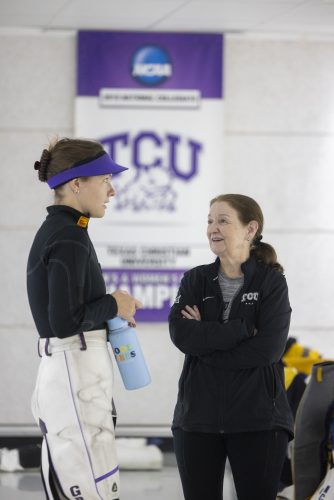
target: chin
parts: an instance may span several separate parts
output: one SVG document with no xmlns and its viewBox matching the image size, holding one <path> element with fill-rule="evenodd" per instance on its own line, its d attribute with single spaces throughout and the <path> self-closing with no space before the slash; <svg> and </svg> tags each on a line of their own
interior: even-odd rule
<svg viewBox="0 0 334 500">
<path fill-rule="evenodd" d="M 210 247 L 210 249 L 214 255 L 218 256 L 218 254 L 217 250 Z"/>
<path fill-rule="evenodd" d="M 221 249 L 213 248 L 210 247 L 210 248 L 214 255 L 217 255 L 215 256 L 220 257 L 224 255 L 226 251 L 226 248 Z"/>
<path fill-rule="evenodd" d="M 216 248 L 218 247 L 214 245 L 210 245 L 210 248 L 213 253 L 217 255 L 221 250 L 222 249 Z"/>
<path fill-rule="evenodd" d="M 99 211 L 95 211 L 90 213 L 90 217 L 93 218 L 103 218 L 105 214 L 105 211 L 103 210 Z"/>
</svg>

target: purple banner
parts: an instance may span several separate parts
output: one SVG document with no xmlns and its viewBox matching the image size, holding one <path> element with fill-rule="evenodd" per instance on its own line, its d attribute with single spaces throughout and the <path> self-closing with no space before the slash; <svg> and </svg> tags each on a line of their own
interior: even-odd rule
<svg viewBox="0 0 334 500">
<path fill-rule="evenodd" d="M 150 88 L 186 90 L 193 89 L 200 91 L 202 98 L 223 98 L 223 36 L 218 34 L 204 34 L 150 33 L 95 31 L 79 31 L 78 36 L 78 61 L 77 96 L 98 96 L 102 88 L 132 89 L 145 88 Z"/>
<path fill-rule="evenodd" d="M 120 289 L 125 290 L 138 299 L 143 303 L 143 309 L 139 309 L 136 314 L 136 320 L 146 322 L 166 322 L 168 317 L 169 311 L 171 306 L 175 300 L 181 279 L 185 271 L 183 270 L 173 270 L 167 269 L 163 270 L 151 269 L 116 269 L 106 268 L 102 270 L 108 292 L 112 292 L 116 289 Z"/>
</svg>

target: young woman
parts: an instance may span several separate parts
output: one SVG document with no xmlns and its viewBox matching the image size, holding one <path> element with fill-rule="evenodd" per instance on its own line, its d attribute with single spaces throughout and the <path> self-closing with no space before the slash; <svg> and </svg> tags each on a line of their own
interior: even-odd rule
<svg viewBox="0 0 334 500">
<path fill-rule="evenodd" d="M 179 392 L 173 420 L 174 444 L 185 500 L 221 500 L 222 495 L 225 461 L 229 459 L 239 500 L 275 500 L 288 440 L 293 431 L 293 422 L 284 387 L 283 370 L 280 360 L 286 344 L 291 312 L 286 281 L 274 250 L 270 245 L 262 242 L 263 216 L 259 205 L 247 196 L 230 194 L 218 196 L 211 201 L 207 230 L 210 248 L 217 257 L 214 263 L 197 267 L 184 274 L 175 303 L 169 315 L 171 339 L 186 356 L 179 384 Z"/>
<path fill-rule="evenodd" d="M 41 182 L 46 182 L 55 192 L 55 204 L 47 208 L 48 215 L 36 234 L 29 254 L 27 274 L 27 287 L 30 306 L 39 336 L 38 350 L 41 361 L 32 402 L 33 414 L 43 434 L 42 457 L 42 478 L 48 499 L 83 498 L 87 500 L 119 498 L 119 476 L 115 444 L 112 395 L 113 374 L 110 353 L 107 347 L 106 321 L 118 314 L 135 326 L 134 314 L 140 303 L 124 291 L 118 290 L 111 294 L 107 294 L 100 266 L 87 230 L 90 218 L 100 218 L 104 216 L 107 204 L 115 194 L 111 181 L 112 176 L 127 169 L 115 164 L 99 143 L 94 141 L 64 138 L 56 142 L 43 151 L 41 159 L 34 164 Z"/>
</svg>

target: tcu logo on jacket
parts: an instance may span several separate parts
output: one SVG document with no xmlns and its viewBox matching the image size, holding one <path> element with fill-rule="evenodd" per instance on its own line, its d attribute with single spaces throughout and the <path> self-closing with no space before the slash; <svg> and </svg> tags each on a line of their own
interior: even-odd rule
<svg viewBox="0 0 334 500">
<path fill-rule="evenodd" d="M 241 303 L 245 302 L 249 303 L 247 302 L 253 301 L 253 302 L 258 300 L 258 292 L 250 292 L 248 293 L 244 293 L 242 296 L 242 298 Z"/>
</svg>

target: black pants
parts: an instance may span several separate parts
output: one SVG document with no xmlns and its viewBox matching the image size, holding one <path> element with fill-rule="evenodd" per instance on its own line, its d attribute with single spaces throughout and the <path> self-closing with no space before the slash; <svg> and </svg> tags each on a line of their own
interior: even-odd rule
<svg viewBox="0 0 334 500">
<path fill-rule="evenodd" d="M 275 500 L 279 484 L 280 476 L 287 449 L 288 435 L 284 430 L 222 434 L 198 433 L 184 431 L 180 429 L 174 429 L 174 447 L 183 489 L 185 500 L 222 500 L 224 473 L 226 458 L 229 459 L 237 492 L 238 500 Z"/>
</svg>

